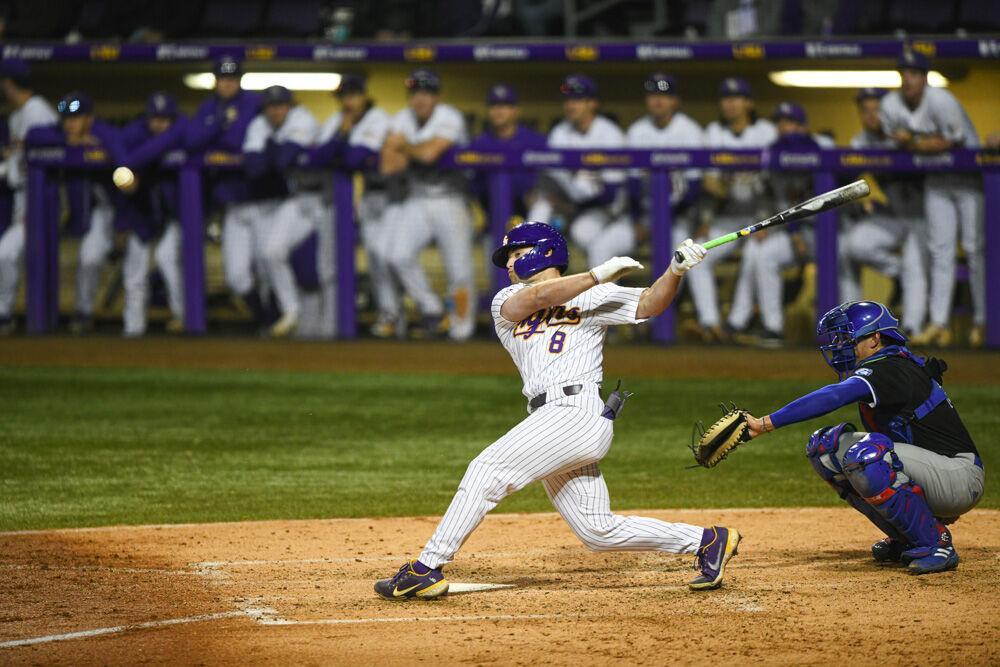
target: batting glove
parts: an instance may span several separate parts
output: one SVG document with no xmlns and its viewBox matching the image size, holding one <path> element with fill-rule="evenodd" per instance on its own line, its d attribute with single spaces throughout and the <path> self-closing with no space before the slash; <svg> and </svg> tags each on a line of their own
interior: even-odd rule
<svg viewBox="0 0 1000 667">
<path fill-rule="evenodd" d="M 644 265 L 629 257 L 614 257 L 600 265 L 591 269 L 590 274 L 598 284 L 612 282 L 637 269 L 642 269 Z"/>
<path fill-rule="evenodd" d="M 707 251 L 702 245 L 694 243 L 691 239 L 687 239 L 677 248 L 677 252 L 684 258 L 682 262 L 678 262 L 676 255 L 672 261 L 669 268 L 674 275 L 681 276 L 696 265 L 702 261 Z"/>
</svg>

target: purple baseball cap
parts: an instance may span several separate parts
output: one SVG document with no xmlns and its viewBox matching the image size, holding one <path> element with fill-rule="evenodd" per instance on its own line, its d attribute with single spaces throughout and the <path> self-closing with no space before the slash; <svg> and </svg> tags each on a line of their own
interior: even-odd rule
<svg viewBox="0 0 1000 667">
<path fill-rule="evenodd" d="M 436 72 L 428 69 L 419 69 L 412 72 L 405 82 L 405 86 L 410 92 L 423 91 L 434 93 L 440 92 L 441 86 L 441 81 Z"/>
<path fill-rule="evenodd" d="M 791 120 L 803 124 L 807 124 L 807 116 L 802 106 L 796 103 L 784 101 L 780 103 L 776 108 L 773 115 L 773 119 L 777 121 L 783 119 Z"/>
<path fill-rule="evenodd" d="M 752 97 L 752 92 L 749 84 L 745 79 L 738 77 L 727 77 L 721 81 L 718 93 L 719 97 L 739 96 L 746 97 Z"/>
<path fill-rule="evenodd" d="M 565 97 L 569 99 L 593 99 L 599 97 L 599 89 L 597 84 L 593 79 L 581 74 L 571 74 L 566 77 L 560 87 L 560 93 Z"/>
<path fill-rule="evenodd" d="M 291 91 L 284 86 L 274 85 L 267 88 L 262 92 L 263 102 L 264 106 L 276 104 L 291 104 L 293 99 Z"/>
<path fill-rule="evenodd" d="M 489 89 L 486 100 L 487 106 L 500 105 L 518 105 L 518 98 L 517 91 L 511 86 L 505 83 L 495 83 Z"/>
<path fill-rule="evenodd" d="M 93 113 L 94 105 L 92 98 L 82 91 L 72 91 L 64 96 L 58 103 L 56 107 L 58 113 L 62 116 L 73 116 Z"/>
<path fill-rule="evenodd" d="M 920 71 L 925 73 L 929 71 L 930 65 L 929 59 L 922 53 L 908 49 L 905 49 L 898 60 L 897 65 L 897 70 L 913 70 Z"/>
<path fill-rule="evenodd" d="M 217 78 L 224 77 L 240 77 L 243 72 L 242 62 L 231 56 L 223 56 L 216 61 L 213 66 L 213 73 Z"/>
<path fill-rule="evenodd" d="M 7 78 L 11 79 L 17 83 L 27 82 L 30 76 L 30 67 L 26 61 L 19 59 L 10 59 L 0 62 L 0 78 Z"/>
<path fill-rule="evenodd" d="M 154 93 L 148 98 L 146 112 L 147 116 L 152 117 L 175 117 L 178 112 L 176 99 L 171 95 L 164 91 L 159 91 Z"/>
<path fill-rule="evenodd" d="M 654 73 L 647 77 L 644 83 L 644 90 L 647 95 L 678 95 L 678 89 L 675 77 L 667 74 L 659 73 Z"/>
<path fill-rule="evenodd" d="M 879 100 L 886 95 L 888 91 L 883 88 L 867 87 L 859 90 L 856 96 L 855 100 L 859 103 L 867 99 L 877 99 Z"/>
<path fill-rule="evenodd" d="M 344 73 L 341 77 L 338 87 L 334 91 L 334 95 L 339 97 L 349 93 L 362 94 L 366 92 L 366 78 L 362 75 L 354 73 Z"/>
</svg>

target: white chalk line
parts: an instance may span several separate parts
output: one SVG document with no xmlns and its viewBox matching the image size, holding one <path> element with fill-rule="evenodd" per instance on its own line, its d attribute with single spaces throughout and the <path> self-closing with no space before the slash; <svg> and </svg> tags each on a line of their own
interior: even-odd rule
<svg viewBox="0 0 1000 667">
<path fill-rule="evenodd" d="M 138 630 L 230 618 L 243 617 L 247 615 L 243 610 L 217 613 L 147 622 L 87 630 L 69 633 L 49 635 L 38 637 L 0 642 L 0 648 L 9 648 L 100 636 Z"/>
<path fill-rule="evenodd" d="M 341 557 L 332 557 L 297 559 L 255 559 L 206 561 L 189 563 L 190 567 L 204 569 L 266 565 L 296 565 L 319 564 L 355 563 L 382 562 L 401 562 L 406 559 L 395 554 L 395 556 Z M 462 556 L 467 559 L 482 558 L 519 558 L 535 556 L 549 555 L 560 552 L 560 548 L 519 551 L 497 552 L 470 552 Z"/>
<path fill-rule="evenodd" d="M 348 619 L 317 619 L 297 620 L 277 618 L 262 618 L 257 621 L 260 625 L 273 626 L 328 625 L 357 625 L 391 623 L 432 622 L 482 622 L 505 621 L 556 620 L 578 620 L 585 617 L 580 615 L 540 614 L 510 615 L 491 615 L 403 617 L 354 618 Z"/>
<path fill-rule="evenodd" d="M 17 570 L 30 570 L 45 571 L 49 570 L 70 571 L 122 573 L 181 575 L 194 576 L 203 576 L 204 573 L 190 570 L 185 570 L 158 568 L 147 568 L 125 567 L 93 565 L 55 565 L 33 564 L 18 564 L 0 563 L 0 569 Z"/>
</svg>

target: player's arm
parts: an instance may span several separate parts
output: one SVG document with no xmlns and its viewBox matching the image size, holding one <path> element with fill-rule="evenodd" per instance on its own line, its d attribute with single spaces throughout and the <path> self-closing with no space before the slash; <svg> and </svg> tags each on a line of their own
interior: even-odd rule
<svg viewBox="0 0 1000 667">
<path fill-rule="evenodd" d="M 676 255 L 666 271 L 648 288 L 641 293 L 639 303 L 636 310 L 636 319 L 645 319 L 659 315 L 668 308 L 676 296 L 682 276 L 693 267 L 702 261 L 706 253 L 705 248 L 688 238 L 677 249 L 685 261 L 677 262 Z"/>
<path fill-rule="evenodd" d="M 403 171 L 407 168 L 409 161 L 406 155 L 405 149 L 407 142 L 404 136 L 400 133 L 396 132 L 392 132 L 387 137 L 380 154 L 380 173 L 387 176 L 399 173 Z"/>
<path fill-rule="evenodd" d="M 566 276 L 542 282 L 517 292 L 505 300 L 500 310 L 502 317 L 511 322 L 519 322 L 538 310 L 566 303 L 599 283 L 592 272 Z"/>
<path fill-rule="evenodd" d="M 839 383 L 825 386 L 795 400 L 776 411 L 759 419 L 751 416 L 748 417 L 751 439 L 781 427 L 819 417 L 847 405 L 861 401 L 872 403 L 875 399 L 871 385 L 859 376 L 852 376 Z"/>
<path fill-rule="evenodd" d="M 442 137 L 432 137 L 431 139 L 417 144 L 405 144 L 405 152 L 408 157 L 417 162 L 428 165 L 436 163 L 440 158 L 444 152 L 455 144 L 452 140 Z"/>
</svg>

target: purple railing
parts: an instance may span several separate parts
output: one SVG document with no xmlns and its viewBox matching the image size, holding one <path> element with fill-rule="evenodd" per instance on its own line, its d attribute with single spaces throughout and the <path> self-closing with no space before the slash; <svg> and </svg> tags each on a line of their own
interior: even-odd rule
<svg viewBox="0 0 1000 667">
<path fill-rule="evenodd" d="M 775 169 L 815 172 L 814 188 L 817 193 L 834 188 L 836 174 L 856 174 L 863 171 L 975 171 L 983 173 L 985 196 L 985 235 L 987 302 L 987 345 L 1000 348 L 1000 153 L 960 150 L 934 156 L 920 156 L 898 151 L 842 150 L 808 151 L 625 150 L 617 151 L 567 151 L 483 152 L 458 149 L 443 157 L 441 167 L 488 171 L 491 198 L 490 231 L 499 245 L 512 212 L 510 172 L 517 169 L 562 168 L 648 168 L 651 180 L 651 220 L 652 270 L 656 276 L 667 268 L 670 260 L 672 222 L 669 169 L 710 168 L 725 170 Z M 53 169 L 106 169 L 110 166 L 102 150 L 44 149 L 28 151 L 29 176 L 27 246 L 28 332 L 41 334 L 54 328 L 57 316 L 58 258 L 58 217 L 51 207 L 59 205 L 48 173 Z M 202 190 L 201 169 L 239 168 L 239 155 L 211 153 L 192 159 L 174 157 L 164 165 L 178 168 L 186 303 L 185 324 L 188 331 L 197 335 L 206 332 Z M 333 171 L 333 217 L 337 274 L 338 336 L 348 339 L 356 335 L 354 248 L 356 243 L 353 203 L 353 181 L 350 173 Z M 817 314 L 821 314 L 838 303 L 837 258 L 837 211 L 829 211 L 816 218 Z M 663 342 L 674 341 L 674 314 L 672 309 L 653 322 L 653 339 Z M 490 281 L 494 287 L 505 284 L 505 271 L 495 270 Z"/>
</svg>

